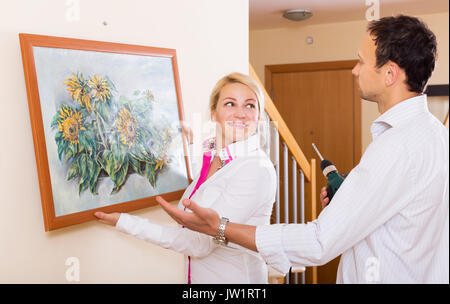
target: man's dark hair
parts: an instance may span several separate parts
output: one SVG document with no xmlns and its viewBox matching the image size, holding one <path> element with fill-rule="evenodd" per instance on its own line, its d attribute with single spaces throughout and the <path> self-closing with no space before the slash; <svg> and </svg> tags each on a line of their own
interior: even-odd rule
<svg viewBox="0 0 450 304">
<path fill-rule="evenodd" d="M 412 92 L 422 93 L 426 84 L 434 69 L 437 49 L 437 44 L 435 35 L 431 31 L 422 21 L 417 18 L 403 15 L 399 15 L 394 17 L 386 17 L 379 20 L 370 22 L 368 26 L 369 33 L 374 36 L 376 48 L 376 67 L 380 68 L 389 61 L 395 62 L 401 68 L 405 71 L 407 78 L 407 84 Z"/>
</svg>

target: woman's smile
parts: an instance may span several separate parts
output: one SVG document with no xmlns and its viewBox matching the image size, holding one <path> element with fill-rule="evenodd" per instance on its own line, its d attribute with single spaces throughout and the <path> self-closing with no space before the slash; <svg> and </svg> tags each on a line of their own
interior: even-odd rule
<svg viewBox="0 0 450 304">
<path fill-rule="evenodd" d="M 248 128 L 249 124 L 248 123 L 237 121 L 239 122 L 235 122 L 229 121 L 231 122 L 227 122 L 227 126 L 231 126 L 231 127 L 239 129 L 243 129 Z"/>
</svg>

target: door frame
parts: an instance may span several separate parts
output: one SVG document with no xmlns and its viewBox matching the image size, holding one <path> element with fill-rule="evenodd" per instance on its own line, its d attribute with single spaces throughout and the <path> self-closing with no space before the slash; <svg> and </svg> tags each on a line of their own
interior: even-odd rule
<svg viewBox="0 0 450 304">
<path fill-rule="evenodd" d="M 272 75 L 275 73 L 300 72 L 317 71 L 344 70 L 352 69 L 358 62 L 358 60 L 346 60 L 342 61 L 333 61 L 321 62 L 303 63 L 289 64 L 265 65 L 265 85 L 267 92 L 269 92 L 274 103 L 276 106 L 276 101 L 273 100 L 272 87 Z M 353 128 L 353 139 L 354 137 L 353 153 L 354 157 L 353 164 L 355 167 L 359 162 L 362 155 L 362 138 L 361 103 L 362 101 L 360 97 L 357 80 L 354 76 L 353 81 L 353 111 L 354 115 Z"/>
</svg>

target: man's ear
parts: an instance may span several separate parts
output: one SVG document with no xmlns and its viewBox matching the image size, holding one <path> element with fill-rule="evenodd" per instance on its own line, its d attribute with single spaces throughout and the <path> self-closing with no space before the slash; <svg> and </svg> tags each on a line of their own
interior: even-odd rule
<svg viewBox="0 0 450 304">
<path fill-rule="evenodd" d="M 388 87 L 393 85 L 398 81 L 400 74 L 400 67 L 395 62 L 389 61 L 390 62 L 386 63 L 385 78 L 385 83 Z"/>
</svg>

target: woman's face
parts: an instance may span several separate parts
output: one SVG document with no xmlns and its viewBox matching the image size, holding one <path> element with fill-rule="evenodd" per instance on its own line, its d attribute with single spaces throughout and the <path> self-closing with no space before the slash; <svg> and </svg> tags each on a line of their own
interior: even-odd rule
<svg viewBox="0 0 450 304">
<path fill-rule="evenodd" d="M 216 132 L 217 140 L 222 140 L 221 145 L 218 141 L 219 146 L 223 147 L 234 142 L 243 140 L 254 134 L 256 132 L 259 114 L 257 97 L 255 93 L 246 85 L 239 83 L 231 83 L 223 87 L 220 93 L 215 112 L 212 113 L 212 120 L 215 120 L 217 124 L 217 130 Z"/>
</svg>

